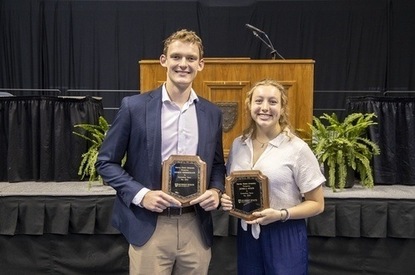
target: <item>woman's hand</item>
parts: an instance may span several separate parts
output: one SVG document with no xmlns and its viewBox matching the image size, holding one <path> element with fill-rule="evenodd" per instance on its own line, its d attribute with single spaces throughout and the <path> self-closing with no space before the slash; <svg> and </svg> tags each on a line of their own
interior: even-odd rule
<svg viewBox="0 0 415 275">
<path fill-rule="evenodd" d="M 228 195 L 224 194 L 223 194 L 221 198 L 221 201 L 222 209 L 226 211 L 229 211 L 233 209 L 232 201 L 230 197 Z"/>
<path fill-rule="evenodd" d="M 256 218 L 250 221 L 246 221 L 248 225 L 249 224 L 255 224 L 266 225 L 276 221 L 280 220 L 281 214 L 279 210 L 277 210 L 270 208 L 268 208 L 261 211 L 255 212 L 252 213 L 252 215 L 256 217 Z"/>
</svg>

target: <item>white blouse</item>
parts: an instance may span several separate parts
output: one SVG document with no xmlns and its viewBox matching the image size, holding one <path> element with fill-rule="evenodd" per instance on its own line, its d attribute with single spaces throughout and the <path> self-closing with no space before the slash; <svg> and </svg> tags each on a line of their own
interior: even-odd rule
<svg viewBox="0 0 415 275">
<path fill-rule="evenodd" d="M 307 144 L 301 138 L 294 136 L 290 139 L 284 131 L 268 143 L 267 147 L 254 165 L 253 162 L 253 147 L 252 140 L 249 136 L 245 141 L 242 141 L 241 136 L 235 139 L 232 145 L 227 164 L 227 168 L 228 176 L 232 171 L 243 170 L 260 170 L 264 175 L 268 177 L 269 185 L 269 193 L 270 207 L 274 209 L 289 208 L 301 203 L 303 194 L 312 190 L 324 183 L 326 179 L 322 173 L 318 162 L 315 156 Z"/>
</svg>

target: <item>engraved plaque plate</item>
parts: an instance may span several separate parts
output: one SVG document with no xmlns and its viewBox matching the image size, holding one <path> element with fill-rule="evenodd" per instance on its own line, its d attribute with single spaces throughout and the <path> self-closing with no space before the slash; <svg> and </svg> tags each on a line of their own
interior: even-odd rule
<svg viewBox="0 0 415 275">
<path fill-rule="evenodd" d="M 166 193 L 174 197 L 181 202 L 183 207 L 191 205 L 188 203 L 202 194 L 206 191 L 206 163 L 201 160 L 199 156 L 183 155 L 171 155 L 168 159 L 163 162 L 162 179 L 162 190 Z"/>
<path fill-rule="evenodd" d="M 252 220 L 256 218 L 252 214 L 253 212 L 260 211 L 269 207 L 268 178 L 258 170 L 245 170 L 243 171 L 235 171 L 231 173 L 231 175 L 226 178 L 226 192 L 229 197 L 230 195 L 233 205 L 233 209 L 229 211 L 231 215 L 246 220 Z"/>
</svg>

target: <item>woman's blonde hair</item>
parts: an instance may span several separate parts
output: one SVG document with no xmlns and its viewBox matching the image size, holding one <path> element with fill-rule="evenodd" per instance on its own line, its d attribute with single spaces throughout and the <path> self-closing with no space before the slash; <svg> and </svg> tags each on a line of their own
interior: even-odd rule
<svg viewBox="0 0 415 275">
<path fill-rule="evenodd" d="M 283 86 L 275 80 L 269 79 L 264 79 L 254 84 L 252 88 L 247 93 L 245 101 L 245 108 L 248 125 L 243 131 L 242 138 L 244 140 L 250 136 L 256 136 L 256 131 L 255 122 L 251 116 L 251 112 L 252 96 L 255 90 L 260 86 L 272 86 L 276 88 L 280 91 L 281 95 L 281 112 L 279 120 L 279 124 L 282 130 L 290 129 L 291 127 L 288 117 L 288 97 L 287 92 Z"/>
</svg>

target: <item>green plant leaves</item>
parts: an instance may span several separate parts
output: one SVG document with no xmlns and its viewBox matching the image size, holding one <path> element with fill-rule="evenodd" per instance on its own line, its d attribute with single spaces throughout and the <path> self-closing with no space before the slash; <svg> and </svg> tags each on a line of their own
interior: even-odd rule
<svg viewBox="0 0 415 275">
<path fill-rule="evenodd" d="M 109 124 L 103 116 L 100 116 L 98 120 L 98 125 L 94 124 L 77 124 L 73 127 L 79 130 L 72 133 L 90 142 L 91 146 L 89 147 L 88 151 L 82 154 L 82 159 L 77 174 L 81 176 L 81 180 L 88 176 L 89 178 L 89 182 L 100 180 L 101 182 L 101 178 L 98 174 L 95 169 L 95 163 L 102 143 L 109 128 Z"/>
<path fill-rule="evenodd" d="M 366 187 L 374 187 L 372 168 L 370 162 L 373 156 L 380 154 L 380 150 L 377 144 L 365 137 L 368 126 L 377 124 L 374 120 L 377 116 L 373 113 L 353 113 L 349 115 L 342 121 L 339 120 L 335 113 L 330 115 L 325 113 L 318 118 L 313 116 L 313 125 L 309 125 L 312 132 L 311 148 L 316 156 L 320 163 L 326 164 L 329 170 L 329 185 L 335 191 L 337 185 L 341 190 L 345 186 L 348 168 L 351 168 L 359 173 L 362 185 Z M 336 170 L 338 177 L 336 179 Z"/>
</svg>

